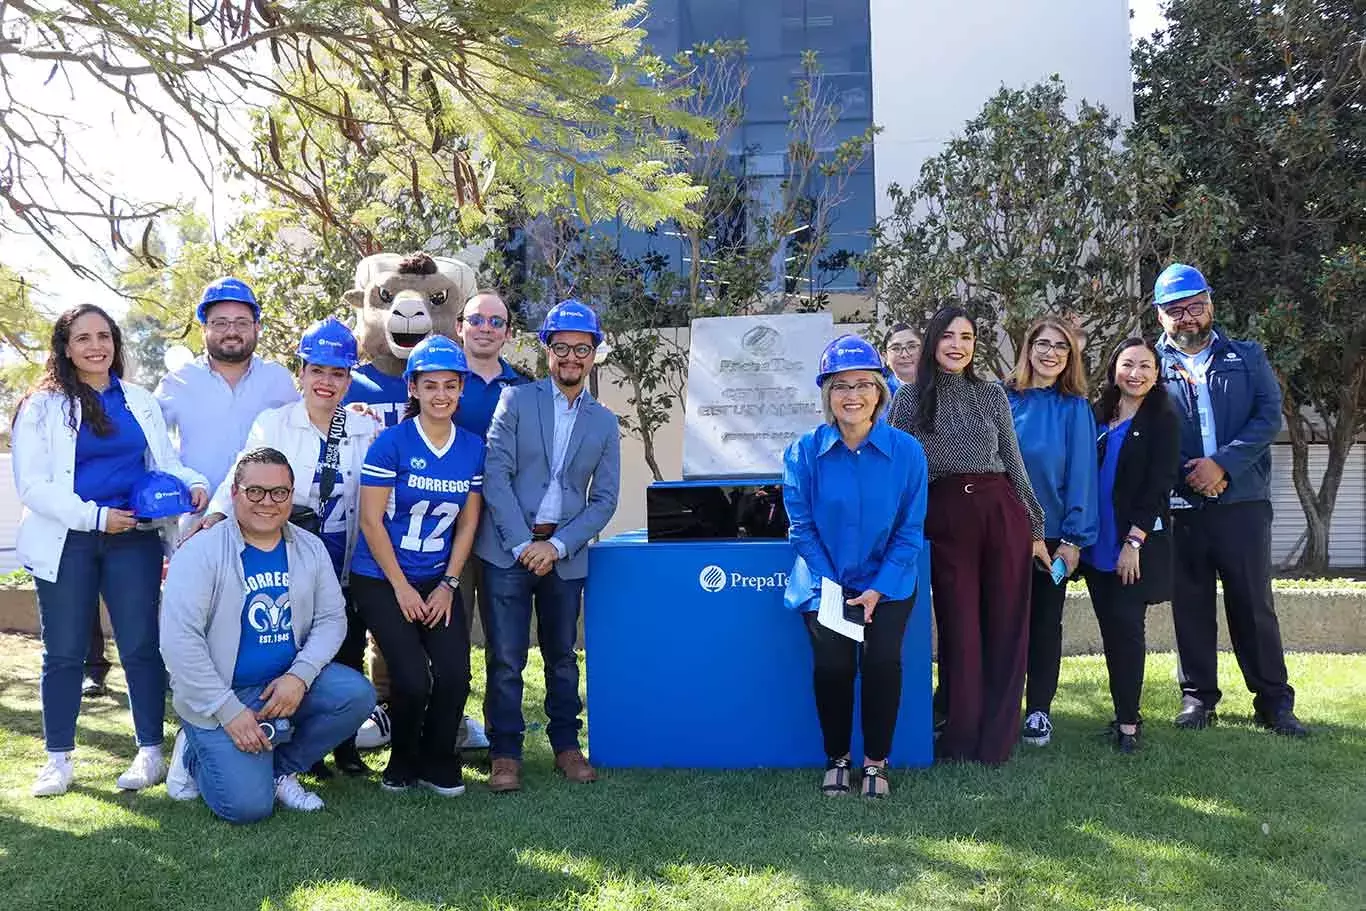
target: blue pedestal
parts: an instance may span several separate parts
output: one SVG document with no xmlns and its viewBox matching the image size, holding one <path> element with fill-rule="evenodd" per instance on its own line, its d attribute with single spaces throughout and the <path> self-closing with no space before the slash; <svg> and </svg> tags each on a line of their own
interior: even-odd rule
<svg viewBox="0 0 1366 911">
<path fill-rule="evenodd" d="M 591 546 L 584 608 L 589 736 L 593 763 L 606 767 L 689 768 L 822 767 L 825 759 L 813 697 L 811 647 L 800 615 L 782 606 L 783 587 L 795 556 L 786 541 L 645 542 L 643 533 L 628 533 Z M 933 760 L 931 697 L 929 563 L 927 550 L 922 558 L 920 591 L 908 625 L 903 654 L 903 689 L 900 713 L 890 763 L 900 767 L 927 767 Z M 857 708 L 853 757 L 862 758 Z"/>
</svg>

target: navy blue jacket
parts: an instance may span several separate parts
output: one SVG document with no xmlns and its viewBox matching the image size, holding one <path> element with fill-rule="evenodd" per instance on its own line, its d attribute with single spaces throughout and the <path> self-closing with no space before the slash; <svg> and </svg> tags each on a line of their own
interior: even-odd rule
<svg viewBox="0 0 1366 911">
<path fill-rule="evenodd" d="M 1282 427 L 1282 397 L 1279 384 L 1262 347 L 1256 342 L 1231 339 L 1222 329 L 1215 327 L 1216 337 L 1212 344 L 1212 360 L 1206 377 L 1214 413 L 1217 448 L 1213 458 L 1228 474 L 1228 488 L 1217 500 L 1220 504 L 1270 499 L 1271 444 Z M 1204 456 L 1196 404 L 1196 392 L 1175 353 L 1177 347 L 1164 335 L 1157 343 L 1165 386 L 1181 422 L 1181 479 L 1175 491 L 1196 507 L 1215 502 L 1191 491 L 1184 482 L 1186 462 Z"/>
</svg>

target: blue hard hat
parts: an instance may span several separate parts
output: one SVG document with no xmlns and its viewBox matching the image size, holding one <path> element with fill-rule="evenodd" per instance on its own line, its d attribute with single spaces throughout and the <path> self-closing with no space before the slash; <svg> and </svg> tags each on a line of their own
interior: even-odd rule
<svg viewBox="0 0 1366 911">
<path fill-rule="evenodd" d="M 868 370 L 877 372 L 886 377 L 889 373 L 874 345 L 860 337 L 850 333 L 839 337 L 828 344 L 820 358 L 816 385 L 821 386 L 828 377 L 837 373 L 852 370 Z"/>
<path fill-rule="evenodd" d="M 309 326 L 302 335 L 296 353 L 305 363 L 326 367 L 353 368 L 358 362 L 358 344 L 354 335 L 348 327 L 335 317 L 328 317 Z"/>
<path fill-rule="evenodd" d="M 582 332 L 592 335 L 595 345 L 600 344 L 602 340 L 602 333 L 597 315 L 591 308 L 577 300 L 570 299 L 561 302 L 552 307 L 547 314 L 538 333 L 541 342 L 548 345 L 554 333 L 563 331 Z"/>
<path fill-rule="evenodd" d="M 403 377 L 405 381 L 411 381 L 416 374 L 420 373 L 440 371 L 452 371 L 464 374 L 469 372 L 468 363 L 463 350 L 459 343 L 443 335 L 430 335 L 414 347 L 408 358 Z"/>
<path fill-rule="evenodd" d="M 1154 304 L 1160 307 L 1202 293 L 1207 293 L 1211 290 L 1206 280 L 1200 271 L 1191 266 L 1179 263 L 1174 263 L 1166 268 L 1157 278 L 1154 289 Z"/>
<path fill-rule="evenodd" d="M 187 485 L 177 477 L 166 472 L 152 471 L 146 473 L 134 483 L 130 496 L 130 509 L 138 520 L 157 520 L 177 516 L 194 511 L 191 492 Z"/>
<path fill-rule="evenodd" d="M 207 312 L 213 305 L 224 302 L 236 302 L 244 304 L 251 308 L 255 317 L 259 322 L 261 310 L 254 294 L 249 286 L 241 280 L 233 277 L 224 277 L 211 282 L 204 290 L 196 312 L 197 318 L 201 324 L 207 322 Z"/>
</svg>

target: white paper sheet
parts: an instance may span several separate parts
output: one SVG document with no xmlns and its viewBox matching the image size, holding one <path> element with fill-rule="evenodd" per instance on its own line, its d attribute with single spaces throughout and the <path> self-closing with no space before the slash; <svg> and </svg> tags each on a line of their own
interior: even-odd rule
<svg viewBox="0 0 1366 911">
<path fill-rule="evenodd" d="M 844 615 L 845 598 L 842 586 L 827 578 L 821 577 L 821 592 L 817 620 L 820 624 L 840 634 L 859 642 L 864 640 L 864 626 L 848 621 Z"/>
</svg>

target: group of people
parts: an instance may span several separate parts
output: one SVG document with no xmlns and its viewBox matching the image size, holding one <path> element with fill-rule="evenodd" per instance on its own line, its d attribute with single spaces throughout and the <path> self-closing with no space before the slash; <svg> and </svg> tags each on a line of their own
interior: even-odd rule
<svg viewBox="0 0 1366 911">
<path fill-rule="evenodd" d="M 549 735 L 556 769 L 570 782 L 591 783 L 597 775 L 579 747 L 582 707 L 574 648 L 589 544 L 617 508 L 620 460 L 618 420 L 586 387 L 602 335 L 595 311 L 573 299 L 553 306 L 538 331 L 551 375 L 533 382 L 499 356 L 510 335 L 510 311 L 496 292 L 479 290 L 463 304 L 455 339 L 432 333 L 411 349 L 401 381 L 366 370 L 353 332 L 334 318 L 314 323 L 298 341 L 299 375 L 255 355 L 262 311 L 246 283 L 225 277 L 206 288 L 196 314 L 204 334 L 205 354 L 168 374 L 152 394 L 126 381 L 119 325 L 98 306 L 80 305 L 56 319 L 44 377 L 16 411 L 12 433 L 15 479 L 24 508 L 16 550 L 35 578 L 44 652 L 40 687 L 47 761 L 33 784 L 34 796 L 62 795 L 71 785 L 83 671 L 104 599 L 127 680 L 138 750 L 117 786 L 136 791 L 165 781 L 172 798 L 201 798 L 216 815 L 233 822 L 259 821 L 279 805 L 308 812 L 324 804 L 297 776 L 330 774 L 325 756 L 347 775 L 370 772 L 355 743 L 376 706 L 376 688 L 364 675 L 367 632 L 377 645 L 370 672 L 387 691 L 390 757 L 380 783 L 389 792 L 421 787 L 447 797 L 464 793 L 459 746 L 471 737 L 461 724 L 470 687 L 470 632 L 477 609 L 488 642 L 485 714 L 494 792 L 520 790 L 523 743 L 522 688 L 534 612 L 545 667 Z M 181 726 L 169 759 L 162 752 L 167 683 Z M 164 494 L 187 513 L 179 522 L 155 508 Z"/>
<path fill-rule="evenodd" d="M 487 642 L 485 715 L 493 792 L 520 790 L 524 732 L 522 690 L 533 612 L 545 667 L 547 730 L 557 770 L 574 783 L 597 778 L 579 744 L 581 705 L 575 646 L 588 547 L 617 508 L 620 471 L 619 420 L 585 388 L 602 335 L 595 311 L 574 299 L 551 307 L 539 331 L 550 375 L 534 383 L 502 359 L 511 313 L 495 291 L 478 291 L 463 304 L 455 339 L 432 333 L 410 350 L 401 379 L 361 365 L 355 334 L 335 318 L 314 323 L 298 341 L 299 375 L 255 355 L 262 314 L 249 286 L 228 277 L 208 286 L 197 310 L 206 353 L 167 375 L 153 394 L 125 381 L 121 331 L 103 309 L 83 304 L 56 319 L 44 377 L 16 411 L 12 437 L 16 483 L 25 508 L 16 549 L 35 577 L 44 649 L 41 692 L 47 760 L 32 788 L 41 797 L 70 788 L 83 673 L 104 598 L 127 681 L 138 751 L 118 787 L 136 791 L 165 781 L 173 798 L 202 798 L 217 816 L 239 823 L 264 818 L 277 806 L 316 811 L 323 801 L 297 779 L 304 772 L 367 774 L 356 740 L 384 689 L 391 749 L 382 788 L 463 794 L 460 748 L 479 724 L 463 717 L 470 688 L 470 632 L 477 609 Z M 1262 349 L 1214 326 L 1211 291 L 1198 270 L 1178 263 L 1161 273 L 1154 292 L 1161 339 L 1127 338 L 1110 354 L 1103 386 L 1091 401 L 1074 327 L 1051 317 L 1029 327 L 1013 374 L 1000 384 L 975 375 L 976 325 L 964 309 L 945 307 L 920 332 L 895 325 L 884 355 L 858 336 L 841 336 L 825 350 L 818 373 L 825 421 L 786 450 L 782 493 L 796 559 L 783 600 L 803 615 L 813 651 L 815 701 L 828 760 L 821 791 L 888 796 L 887 763 L 899 708 L 902 640 L 917 592 L 931 584 L 939 639 L 936 739 L 940 759 L 1001 764 L 1017 743 L 1048 744 L 1061 655 L 1061 619 L 1067 579 L 1084 578 L 1100 625 L 1114 706 L 1113 743 L 1124 754 L 1139 749 L 1147 604 L 1171 600 L 1177 633 L 1183 729 L 1212 725 L 1218 701 L 1215 582 L 1222 581 L 1230 636 L 1261 724 L 1280 734 L 1301 736 L 1270 589 L 1269 445 L 1280 427 L 1280 391 Z M 842 596 L 845 617 L 864 626 L 860 642 L 819 618 L 827 582 Z M 181 726 L 168 761 L 161 749 L 167 681 Z M 851 754 L 855 686 L 861 672 L 863 756 L 856 773 Z M 164 495 L 186 515 L 179 524 L 157 508 Z M 918 577 L 927 540 L 932 578 Z M 378 647 L 365 678 L 367 633 Z"/>
<path fill-rule="evenodd" d="M 1090 399 L 1078 336 L 1068 321 L 1045 317 L 1027 329 L 1014 371 L 1003 383 L 986 381 L 973 371 L 977 325 L 961 307 L 944 307 L 929 320 L 922 335 L 903 323 L 893 327 L 884 353 L 856 336 L 841 336 L 825 350 L 818 374 L 826 422 L 790 445 L 784 458 L 784 497 L 796 559 L 785 594 L 786 605 L 803 613 L 813 647 L 815 700 L 828 759 L 820 789 L 828 794 L 888 795 L 886 769 L 899 705 L 902 639 L 916 590 L 930 584 L 938 638 L 938 687 L 934 695 L 937 758 L 995 764 L 1007 761 L 1016 743 L 1049 744 L 1062 648 L 1062 612 L 1068 578 L 1084 579 L 1100 626 L 1114 712 L 1110 735 L 1119 753 L 1140 749 L 1146 606 L 1171 601 L 1176 632 L 1182 702 L 1174 724 L 1196 730 L 1214 724 L 1218 700 L 1216 579 L 1221 583 L 1231 642 L 1262 727 L 1295 738 L 1309 733 L 1296 717 L 1271 590 L 1269 448 L 1281 424 L 1279 385 L 1259 344 L 1232 339 L 1215 322 L 1211 289 L 1198 269 L 1174 263 L 1157 278 L 1153 300 L 1162 333 L 1157 343 L 1131 336 L 1109 353 L 1103 386 Z M 864 615 L 862 644 L 818 620 L 824 579 L 841 586 L 848 608 Z M 861 671 L 863 758 L 856 772 L 850 753 L 855 684 Z M 929 541 L 931 579 L 918 579 L 918 558 Z"/>
</svg>

